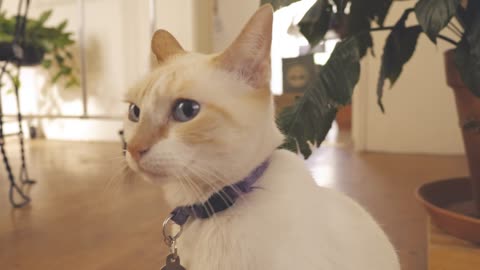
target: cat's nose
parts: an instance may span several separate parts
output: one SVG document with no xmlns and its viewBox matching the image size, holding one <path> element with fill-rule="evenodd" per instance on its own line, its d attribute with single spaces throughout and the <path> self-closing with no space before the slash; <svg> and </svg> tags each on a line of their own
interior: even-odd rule
<svg viewBox="0 0 480 270">
<path fill-rule="evenodd" d="M 133 147 L 129 146 L 128 145 L 127 149 L 131 156 L 135 161 L 139 161 L 149 150 L 149 148 L 144 148 L 132 146 Z"/>
</svg>

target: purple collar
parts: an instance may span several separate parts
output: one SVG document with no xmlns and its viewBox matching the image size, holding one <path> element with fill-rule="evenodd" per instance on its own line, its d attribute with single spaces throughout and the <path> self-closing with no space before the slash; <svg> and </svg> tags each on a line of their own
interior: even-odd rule
<svg viewBox="0 0 480 270">
<path fill-rule="evenodd" d="M 181 206 L 174 209 L 171 214 L 171 220 L 175 222 L 178 225 L 182 226 L 187 222 L 190 216 L 201 219 L 206 219 L 212 216 L 216 213 L 221 212 L 233 206 L 236 200 L 243 194 L 249 193 L 255 189 L 254 185 L 264 173 L 270 164 L 270 160 L 266 160 L 252 171 L 249 175 L 242 180 L 232 185 L 224 187 L 224 188 L 210 196 L 206 202 L 185 206 Z"/>
</svg>

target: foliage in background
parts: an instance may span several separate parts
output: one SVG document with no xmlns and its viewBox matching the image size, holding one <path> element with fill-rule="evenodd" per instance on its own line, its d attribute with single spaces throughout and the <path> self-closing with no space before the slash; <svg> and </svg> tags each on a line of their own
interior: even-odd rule
<svg viewBox="0 0 480 270">
<path fill-rule="evenodd" d="M 303 96 L 299 98 L 293 106 L 289 107 L 282 111 L 277 119 L 277 123 L 281 131 L 286 135 L 286 139 L 285 143 L 282 147 L 295 152 L 300 152 L 306 157 L 310 156 L 311 152 L 310 145 L 319 145 L 325 138 L 335 119 L 338 106 L 346 105 L 351 102 L 352 91 L 359 79 L 360 71 L 358 43 L 358 39 L 352 38 L 351 39 L 338 43 L 332 55 L 331 59 L 322 69 L 321 73 L 316 79 L 316 86 L 305 92 Z"/>
<path fill-rule="evenodd" d="M 400 76 L 404 66 L 413 55 L 420 34 L 425 33 L 435 44 L 439 38 L 455 45 L 456 62 L 465 83 L 476 96 L 480 97 L 480 1 L 476 0 L 465 1 L 455 0 L 417 0 L 412 8 L 406 9 L 394 26 L 384 26 L 384 21 L 394 0 L 317 0 L 298 25 L 301 32 L 309 42 L 312 48 L 322 41 L 329 30 L 337 31 L 344 41 L 338 44 L 326 65 L 319 74 L 315 86 L 307 90 L 302 97 L 298 98 L 294 105 L 285 109 L 279 116 L 278 125 L 287 137 L 284 147 L 294 151 L 300 151 L 306 157 L 310 156 L 309 143 L 319 145 L 326 135 L 334 119 L 337 108 L 345 103 L 337 101 L 349 101 L 354 87 L 358 81 L 360 70 L 359 60 L 374 46 L 371 32 L 385 30 L 391 31 L 384 46 L 377 89 L 378 103 L 382 111 L 384 111 L 382 100 L 385 80 L 389 79 L 391 87 Z M 287 6 L 297 0 L 261 0 L 262 4 L 270 3 L 276 8 Z M 446 27 L 461 40 L 458 42 L 438 34 Z M 409 15 L 414 12 L 420 25 L 407 26 L 406 22 Z M 460 25 L 453 22 L 454 16 Z"/>
<path fill-rule="evenodd" d="M 24 41 L 24 46 L 31 48 L 45 54 L 44 58 L 41 64 L 43 68 L 47 70 L 51 75 L 51 83 L 63 82 L 66 89 L 80 84 L 74 68 L 74 58 L 70 47 L 76 42 L 72 38 L 73 33 L 66 31 L 67 19 L 56 26 L 49 27 L 45 25 L 47 21 L 52 15 L 52 9 L 42 13 L 37 19 L 27 18 Z M 14 39 L 17 16 L 12 16 L 8 17 L 4 11 L 0 15 L 0 42 L 11 43 Z M 20 19 L 24 19 L 22 16 Z"/>
</svg>

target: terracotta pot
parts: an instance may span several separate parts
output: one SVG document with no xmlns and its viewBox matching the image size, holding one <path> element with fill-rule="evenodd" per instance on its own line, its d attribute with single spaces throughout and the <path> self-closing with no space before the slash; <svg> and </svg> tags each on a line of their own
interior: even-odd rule
<svg viewBox="0 0 480 270">
<path fill-rule="evenodd" d="M 437 181 L 422 185 L 416 192 L 417 198 L 424 206 L 428 212 L 433 223 L 446 232 L 454 236 L 471 242 L 480 243 L 480 219 L 473 217 L 474 212 L 471 189 L 471 182 L 469 178 L 456 178 Z"/>
<path fill-rule="evenodd" d="M 339 109 L 336 116 L 336 121 L 338 125 L 340 130 L 351 130 L 352 110 L 352 105 L 348 105 Z"/>
<path fill-rule="evenodd" d="M 480 121 L 480 98 L 473 95 L 463 82 L 455 63 L 454 58 L 454 50 L 450 50 L 445 53 L 445 64 L 447 80 L 448 84 L 454 91 L 460 125 L 462 129 L 463 138 L 468 161 L 472 185 L 472 192 L 477 214 L 480 218 L 480 129 L 476 128 L 468 128 L 473 124 Z"/>
<path fill-rule="evenodd" d="M 416 191 L 417 198 L 426 208 L 433 222 L 440 228 L 452 235 L 471 242 L 480 243 L 480 130 L 473 128 L 472 121 L 476 121 L 480 120 L 480 98 L 473 95 L 463 82 L 457 69 L 454 59 L 454 51 L 450 50 L 445 53 L 445 60 L 447 83 L 454 91 L 460 123 L 462 130 L 463 138 L 470 171 L 470 177 L 464 178 L 450 179 L 424 184 Z"/>
</svg>

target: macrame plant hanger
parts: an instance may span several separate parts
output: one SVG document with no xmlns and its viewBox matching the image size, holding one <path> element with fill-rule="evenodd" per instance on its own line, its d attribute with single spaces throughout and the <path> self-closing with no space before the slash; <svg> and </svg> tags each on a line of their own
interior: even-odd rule
<svg viewBox="0 0 480 270">
<path fill-rule="evenodd" d="M 30 4 L 30 0 L 19 0 L 15 28 L 15 32 L 13 40 L 11 44 L 11 56 L 6 59 L 2 65 L 0 73 L 0 82 L 5 74 L 12 81 L 17 108 L 18 133 L 12 134 L 4 134 L 3 128 L 4 120 L 2 96 L 0 91 L 0 151 L 3 158 L 3 162 L 6 170 L 10 185 L 9 192 L 9 200 L 13 207 L 18 208 L 25 206 L 30 202 L 30 197 L 24 191 L 23 187 L 36 183 L 29 178 L 28 172 L 26 164 L 24 145 L 24 138 L 22 126 L 22 116 L 20 106 L 18 83 L 16 83 L 24 57 L 25 39 L 25 32 L 27 20 L 27 16 Z M 17 182 L 9 162 L 5 148 L 6 143 L 5 136 L 17 135 L 20 143 L 20 152 L 21 160 L 20 171 Z M 16 77 L 10 72 L 6 72 L 9 65 L 12 65 L 16 71 Z M 2 4 L 3 0 L 0 0 L 0 11 Z"/>
</svg>

